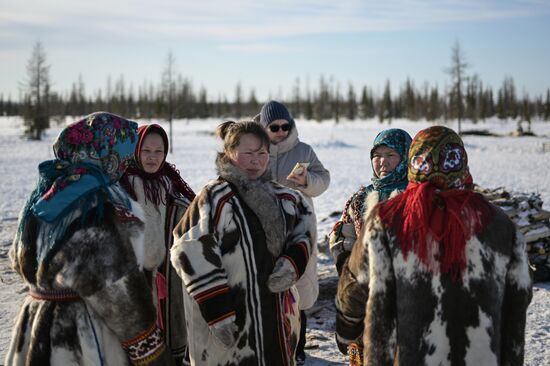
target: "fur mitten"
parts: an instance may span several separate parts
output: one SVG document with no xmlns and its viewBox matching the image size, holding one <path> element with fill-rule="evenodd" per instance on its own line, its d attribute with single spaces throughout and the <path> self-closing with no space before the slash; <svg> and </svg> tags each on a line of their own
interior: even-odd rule
<svg viewBox="0 0 550 366">
<path fill-rule="evenodd" d="M 290 260 L 284 257 L 280 257 L 277 261 L 275 265 L 274 269 L 268 279 L 268 287 L 270 291 L 274 293 L 278 293 L 286 290 L 296 283 L 298 277 L 294 267 L 290 261 Z"/>
<path fill-rule="evenodd" d="M 209 327 L 211 331 L 217 341 L 226 348 L 231 348 L 235 343 L 237 339 L 237 335 L 238 329 L 237 325 L 234 323 L 235 317 L 233 316 L 220 322 L 214 324 Z"/>
</svg>

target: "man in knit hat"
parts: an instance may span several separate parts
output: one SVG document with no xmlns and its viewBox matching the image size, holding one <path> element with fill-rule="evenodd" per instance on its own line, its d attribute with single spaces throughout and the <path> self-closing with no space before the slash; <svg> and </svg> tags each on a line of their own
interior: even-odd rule
<svg viewBox="0 0 550 366">
<path fill-rule="evenodd" d="M 299 140 L 295 122 L 287 108 L 283 104 L 276 101 L 268 101 L 261 109 L 259 116 L 259 121 L 266 129 L 271 142 L 269 166 L 274 180 L 283 185 L 300 191 L 313 207 L 312 197 L 320 196 L 328 187 L 330 182 L 330 174 L 324 167 L 317 157 L 311 146 Z M 300 338 L 296 352 L 296 360 L 298 365 L 305 364 L 305 337 L 307 320 L 304 310 L 312 307 L 318 296 L 317 259 L 317 247 L 315 244 L 305 272 L 296 285 L 300 296 L 299 305 L 301 312 L 301 327 Z M 316 244 L 316 231 L 313 235 Z"/>
</svg>

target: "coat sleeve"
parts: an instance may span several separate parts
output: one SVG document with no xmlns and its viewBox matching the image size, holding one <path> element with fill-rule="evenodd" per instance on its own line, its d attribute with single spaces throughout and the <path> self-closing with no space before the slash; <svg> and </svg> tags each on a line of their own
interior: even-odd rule
<svg viewBox="0 0 550 366">
<path fill-rule="evenodd" d="M 369 289 L 369 264 L 368 249 L 364 240 L 365 232 L 362 232 L 356 244 L 346 258 L 342 265 L 338 284 L 335 304 L 337 312 L 336 317 L 336 339 L 338 347 L 343 354 L 347 354 L 347 347 L 352 343 L 356 343 L 362 346 L 362 337 L 364 329 L 364 321 Z"/>
<path fill-rule="evenodd" d="M 392 339 L 396 322 L 396 289 L 392 258 L 389 246 L 388 237 L 380 222 L 378 215 L 370 215 L 365 225 L 366 236 L 365 241 L 368 246 L 369 264 L 369 290 L 365 322 L 365 330 L 363 340 L 365 365 L 389 366 L 394 365 L 395 345 Z"/>
<path fill-rule="evenodd" d="M 351 206 L 353 198 L 352 196 L 347 202 L 340 218 L 334 225 L 329 235 L 329 247 L 337 269 L 338 275 L 341 275 L 344 262 L 346 261 L 350 254 L 357 237 L 355 230 L 355 226 L 352 219 Z"/>
<path fill-rule="evenodd" d="M 180 222 L 174 230 L 175 241 L 170 254 L 172 264 L 183 281 L 185 288 L 189 294 L 197 303 L 203 317 L 209 326 L 222 321 L 227 321 L 235 318 L 235 312 L 231 297 L 227 274 L 222 264 L 221 244 L 225 229 L 226 221 L 232 217 L 230 204 L 226 204 L 228 199 L 233 193 L 229 190 L 225 193 L 218 194 L 215 203 L 211 198 L 209 192 L 205 187 L 190 205 Z"/>
<path fill-rule="evenodd" d="M 330 183 L 330 175 L 329 171 L 325 168 L 316 155 L 312 148 L 308 146 L 309 150 L 309 160 L 310 164 L 307 171 L 307 180 L 305 186 L 297 186 L 297 189 L 304 193 L 306 196 L 313 197 L 319 196 L 321 194 L 326 191 Z"/>
<path fill-rule="evenodd" d="M 136 229 L 123 232 L 108 226 L 78 229 L 51 260 L 50 268 L 58 268 L 56 281 L 65 288 L 69 288 L 78 293 L 84 300 L 86 304 L 113 332 L 117 337 L 132 363 L 143 365 L 170 365 L 173 361 L 165 346 L 161 330 L 156 325 L 156 314 L 151 291 L 144 274 L 138 264 L 134 245 L 127 237 L 136 234 Z M 127 229 L 131 226 L 140 227 L 141 223 L 121 224 Z"/>
<path fill-rule="evenodd" d="M 285 249 L 282 255 L 291 261 L 299 277 L 303 275 L 313 250 L 314 241 L 316 227 L 315 218 L 312 207 L 302 195 L 298 193 L 292 194 L 282 194 L 282 203 L 284 211 L 292 218 Z"/>
<path fill-rule="evenodd" d="M 523 365 L 524 355 L 526 315 L 527 309 L 532 297 L 532 281 L 529 270 L 527 256 L 525 248 L 525 241 L 523 235 L 518 231 L 516 235 L 516 239 L 506 277 L 506 281 L 503 306 L 502 308 L 501 345 L 500 359 L 502 365 Z"/>
</svg>

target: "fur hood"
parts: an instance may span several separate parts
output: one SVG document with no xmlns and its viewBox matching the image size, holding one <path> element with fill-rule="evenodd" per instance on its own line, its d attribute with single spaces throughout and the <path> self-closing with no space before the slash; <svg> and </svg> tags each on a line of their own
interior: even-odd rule
<svg viewBox="0 0 550 366">
<path fill-rule="evenodd" d="M 234 185 L 240 198 L 242 198 L 246 205 L 255 213 L 262 225 L 262 228 L 265 234 L 267 246 L 271 254 L 277 257 L 282 253 L 286 240 L 284 234 L 286 231 L 284 222 L 277 198 L 273 189 L 274 182 L 271 181 L 271 174 L 269 169 L 259 178 L 255 180 L 249 179 L 244 172 L 232 164 L 220 154 L 216 160 L 216 165 L 217 171 L 220 177 Z"/>
</svg>

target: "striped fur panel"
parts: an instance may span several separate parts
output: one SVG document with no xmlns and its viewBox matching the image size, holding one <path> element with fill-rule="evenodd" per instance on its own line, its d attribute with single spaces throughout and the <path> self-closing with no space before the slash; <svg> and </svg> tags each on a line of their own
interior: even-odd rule
<svg viewBox="0 0 550 366">
<path fill-rule="evenodd" d="M 186 214 L 174 231 L 176 239 L 171 250 L 171 261 L 178 274 L 182 278 L 185 287 L 190 296 L 197 302 L 205 319 L 210 325 L 229 316 L 234 312 L 231 306 L 227 274 L 222 265 L 222 255 L 219 244 L 219 238 L 223 230 L 224 220 L 227 216 L 222 213 L 228 200 L 234 195 L 228 186 L 222 187 L 218 184 L 205 187 L 189 207 Z M 186 227 L 182 234 L 182 226 Z"/>
<path fill-rule="evenodd" d="M 200 349 L 196 355 L 207 354 L 203 364 L 226 364 L 238 364 L 250 357 L 254 357 L 254 364 L 261 365 L 273 364 L 273 360 L 262 358 L 277 339 L 286 344 L 284 340 L 295 342 L 295 321 L 291 333 L 278 328 L 283 324 L 264 323 L 266 315 L 261 303 L 265 300 L 265 283 L 259 283 L 257 278 L 266 278 L 272 268 L 258 267 L 255 256 L 258 252 L 257 228 L 250 226 L 252 222 L 262 222 L 260 216 L 274 212 L 261 212 L 261 206 L 253 210 L 241 200 L 242 191 L 237 195 L 230 184 L 221 179 L 210 183 L 199 193 L 174 231 L 175 243 L 171 250 L 171 261 L 178 274 L 182 277 L 186 289 L 192 303 L 190 307 L 186 302 L 186 318 L 192 319 L 188 324 L 196 336 L 205 342 L 209 337 L 208 326 L 236 313 L 239 332 L 237 349 L 232 349 L 230 354 L 212 344 L 199 344 L 190 339 L 190 348 Z M 276 209 L 280 210 L 283 224 L 284 242 L 281 246 L 281 254 L 291 259 L 299 274 L 303 272 L 311 252 L 312 236 L 315 227 L 313 211 L 300 193 L 274 183 L 268 183 L 276 198 Z M 218 311 L 215 315 L 209 304 L 215 304 Z M 286 317 L 280 313 L 277 318 L 280 322 Z M 266 253 L 272 254 L 262 241 Z M 257 218 L 250 217 L 252 210 Z M 279 306 L 279 312 L 286 307 Z M 295 309 L 295 316 L 300 313 Z M 273 256 L 274 264 L 277 256 Z M 195 318 L 199 313 L 200 319 Z"/>
<path fill-rule="evenodd" d="M 289 258 L 297 270 L 300 277 L 304 272 L 312 252 L 312 247 L 317 244 L 312 242 L 315 235 L 316 229 L 315 215 L 311 206 L 301 193 L 278 184 L 274 182 L 274 190 L 282 208 L 285 219 L 288 234 L 286 246 L 283 251 L 285 257 Z"/>
</svg>

